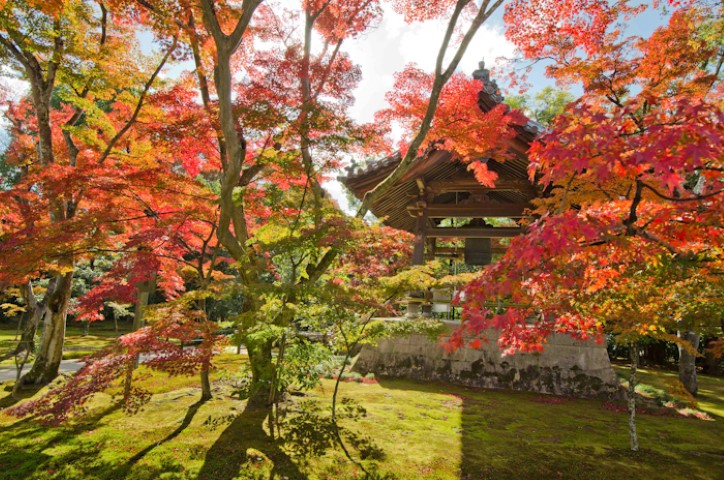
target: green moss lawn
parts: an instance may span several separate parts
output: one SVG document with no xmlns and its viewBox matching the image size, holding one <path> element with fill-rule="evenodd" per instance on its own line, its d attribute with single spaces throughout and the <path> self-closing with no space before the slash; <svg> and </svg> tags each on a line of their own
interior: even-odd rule
<svg viewBox="0 0 724 480">
<path fill-rule="evenodd" d="M 130 322 L 118 322 L 118 332 L 111 321 L 93 323 L 86 335 L 83 324 L 75 322 L 69 322 L 67 329 L 64 346 L 64 359 L 74 359 L 83 357 L 93 353 L 108 345 L 117 337 L 130 331 Z M 15 348 L 16 344 L 17 327 L 13 324 L 0 324 L 0 353 L 8 352 Z M 0 366 L 14 366 L 14 359 L 8 359 L 0 363 Z M 28 363 L 32 363 L 32 355 Z"/>
<path fill-rule="evenodd" d="M 386 380 L 374 384 L 343 383 L 341 395 L 356 401 L 345 405 L 345 413 L 354 412 L 355 420 L 346 415 L 340 424 L 348 448 L 355 458 L 365 455 L 364 466 L 375 468 L 379 478 L 416 479 L 652 479 L 657 478 L 724 479 L 723 378 L 702 378 L 701 383 L 711 421 L 653 414 L 639 416 L 641 452 L 633 455 L 628 449 L 626 414 L 618 405 L 513 392 L 474 390 L 445 385 Z M 272 439 L 264 410 L 247 409 L 245 403 L 231 396 L 236 374 L 244 357 L 223 354 L 212 377 L 216 396 L 210 401 L 200 404 L 196 378 L 173 378 L 152 373 L 142 383 L 157 393 L 141 412 L 130 417 L 115 407 L 108 393 L 93 401 L 85 414 L 62 428 L 48 428 L 28 419 L 19 420 L 0 414 L 0 479 L 206 479 L 213 480 L 285 478 L 339 479 L 364 478 L 364 473 L 335 444 L 327 413 L 333 382 L 325 379 L 321 387 L 303 397 L 293 396 L 280 438 Z M 655 372 L 643 373 L 654 380 Z"/>
</svg>

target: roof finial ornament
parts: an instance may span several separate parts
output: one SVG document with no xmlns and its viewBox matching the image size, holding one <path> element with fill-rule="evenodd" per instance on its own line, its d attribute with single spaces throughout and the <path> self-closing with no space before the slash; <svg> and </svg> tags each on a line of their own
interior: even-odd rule
<svg viewBox="0 0 724 480">
<path fill-rule="evenodd" d="M 474 71 L 472 75 L 474 79 L 481 80 L 485 84 L 490 83 L 490 71 L 485 68 L 485 61 L 483 60 L 479 62 L 479 68 Z"/>
<path fill-rule="evenodd" d="M 479 69 L 473 72 L 473 78 L 479 80 L 483 83 L 483 91 L 490 96 L 495 103 L 503 103 L 504 97 L 500 93 L 499 88 L 496 81 L 490 79 L 490 70 L 485 67 L 485 63 L 484 60 L 479 62 Z"/>
</svg>

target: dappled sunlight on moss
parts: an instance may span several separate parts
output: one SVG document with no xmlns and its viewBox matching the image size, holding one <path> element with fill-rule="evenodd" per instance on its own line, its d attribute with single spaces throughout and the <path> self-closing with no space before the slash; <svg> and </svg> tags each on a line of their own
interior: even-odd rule
<svg viewBox="0 0 724 480">
<path fill-rule="evenodd" d="M 723 478 L 720 418 L 705 421 L 678 417 L 639 415 L 642 452 L 629 453 L 625 412 L 607 410 L 602 402 L 506 391 L 477 390 L 449 385 L 380 379 L 379 384 L 343 383 L 340 393 L 352 412 L 338 421 L 348 448 L 365 466 L 375 468 L 381 478 L 419 479 L 540 478 L 584 479 L 655 478 L 664 469 L 674 478 Z M 64 479 L 208 479 L 221 480 L 265 478 L 365 478 L 363 473 L 332 440 L 328 422 L 333 380 L 324 379 L 319 389 L 289 400 L 281 431 L 270 429 L 267 409 L 247 408 L 246 403 L 234 398 L 230 379 L 237 375 L 244 357 L 224 354 L 216 361 L 217 369 L 212 373 L 214 398 L 201 403 L 197 377 L 172 377 L 152 372 L 138 382 L 157 392 L 138 414 L 130 417 L 120 410 L 109 392 L 96 396 L 83 415 L 58 428 L 41 427 L 31 420 L 0 416 L 1 478 Z"/>
</svg>

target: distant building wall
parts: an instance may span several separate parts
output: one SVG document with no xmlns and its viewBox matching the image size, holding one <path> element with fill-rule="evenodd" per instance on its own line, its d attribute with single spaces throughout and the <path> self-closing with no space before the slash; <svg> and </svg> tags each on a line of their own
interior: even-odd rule
<svg viewBox="0 0 724 480">
<path fill-rule="evenodd" d="M 611 366 L 605 346 L 594 341 L 578 341 L 564 335 L 551 336 L 542 353 L 530 354 L 519 353 L 503 357 L 497 345 L 497 334 L 491 330 L 487 336 L 489 342 L 479 349 L 464 347 L 450 354 L 446 353 L 437 340 L 418 334 L 400 337 L 382 339 L 377 346 L 367 345 L 362 349 L 353 369 L 363 374 L 372 372 L 379 376 L 434 381 L 442 381 L 474 387 L 517 390 L 583 397 L 602 397 L 618 395 L 618 382 Z M 454 322 L 447 322 L 450 329 Z"/>
</svg>

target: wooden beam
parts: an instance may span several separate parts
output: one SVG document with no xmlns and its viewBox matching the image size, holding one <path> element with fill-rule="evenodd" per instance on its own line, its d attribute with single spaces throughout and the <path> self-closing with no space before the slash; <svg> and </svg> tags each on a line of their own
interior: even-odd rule
<svg viewBox="0 0 724 480">
<path fill-rule="evenodd" d="M 464 247 L 437 247 L 434 253 L 434 256 L 464 256 Z M 503 253 L 507 250 L 508 246 L 501 246 L 492 246 L 491 251 L 494 253 Z"/>
<path fill-rule="evenodd" d="M 428 189 L 437 193 L 460 191 L 469 191 L 470 189 L 501 190 L 509 190 L 522 191 L 529 190 L 533 187 L 527 179 L 500 178 L 494 182 L 496 187 L 492 188 L 483 185 L 471 176 L 467 176 L 440 180 L 430 180 L 427 185 Z"/>
<path fill-rule="evenodd" d="M 434 228 L 427 228 L 425 236 L 429 238 L 451 237 L 464 238 L 507 238 L 516 236 L 523 232 L 522 228 L 514 227 L 461 227 L 457 228 L 445 227 L 438 227 Z"/>
<path fill-rule="evenodd" d="M 494 217 L 515 218 L 524 217 L 523 213 L 526 208 L 530 208 L 530 205 L 526 203 L 504 204 L 489 203 L 487 204 L 428 204 L 426 208 L 426 214 L 428 218 L 473 218 Z M 412 216 L 418 216 L 419 209 L 416 203 L 407 207 Z"/>
</svg>

